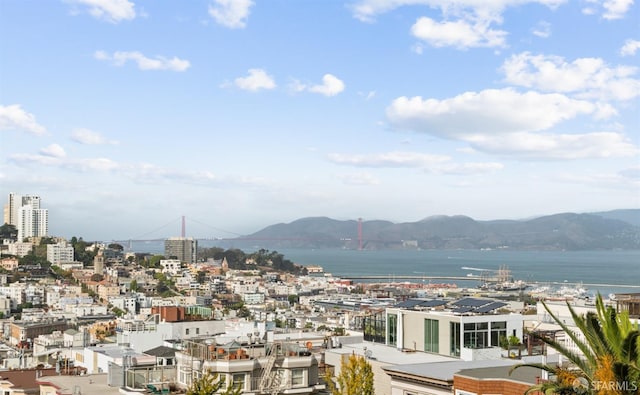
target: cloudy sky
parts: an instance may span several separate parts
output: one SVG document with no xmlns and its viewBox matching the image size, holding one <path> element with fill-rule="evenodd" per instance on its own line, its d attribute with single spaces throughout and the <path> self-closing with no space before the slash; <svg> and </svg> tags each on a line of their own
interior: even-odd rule
<svg viewBox="0 0 640 395">
<path fill-rule="evenodd" d="M 187 234 L 196 237 L 227 237 L 251 233 L 265 226 L 309 216 L 415 221 L 429 216 L 463 214 L 478 219 L 516 219 L 568 211 L 581 212 L 640 207 L 640 28 L 640 6 L 631 0 L 209 0 L 178 1 L 126 0 L 2 0 L 0 7 L 0 192 L 3 205 L 9 192 L 41 195 L 43 207 L 50 210 L 50 234 L 95 239 L 151 238 L 180 235 L 179 217 L 187 216 Z"/>
</svg>

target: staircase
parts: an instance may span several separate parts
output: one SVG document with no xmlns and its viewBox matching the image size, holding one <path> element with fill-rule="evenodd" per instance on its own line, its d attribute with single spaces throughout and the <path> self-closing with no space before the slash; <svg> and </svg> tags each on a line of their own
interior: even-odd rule
<svg viewBox="0 0 640 395">
<path fill-rule="evenodd" d="M 272 370 L 275 364 L 276 360 L 278 356 L 278 348 L 280 348 L 280 344 L 276 343 L 272 343 L 271 347 L 268 351 L 267 355 L 268 359 L 263 369 L 262 370 L 259 385 L 259 390 L 263 393 L 273 387 L 274 378 L 276 378 L 272 376 L 280 376 L 278 375 L 272 375 Z"/>
</svg>

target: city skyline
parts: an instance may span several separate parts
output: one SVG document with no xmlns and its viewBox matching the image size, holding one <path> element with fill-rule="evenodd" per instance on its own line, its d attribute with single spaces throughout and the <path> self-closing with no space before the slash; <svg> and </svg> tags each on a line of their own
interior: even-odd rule
<svg viewBox="0 0 640 395">
<path fill-rule="evenodd" d="M 493 0 L 487 2 L 430 0 L 365 0 L 316 2 L 229 0 L 166 2 L 116 0 L 71 0 L 45 2 L 3 1 L 0 20 L 0 76 L 0 197 L 13 193 L 39 195 L 49 211 L 49 235 L 101 240 L 134 238 L 184 215 L 220 229 L 218 237 L 252 233 L 269 225 L 313 216 L 410 222 L 434 215 L 467 215 L 475 219 L 519 219 L 564 212 L 588 212 L 640 207 L 639 57 L 640 41 L 637 26 L 640 9 L 633 1 Z"/>
</svg>

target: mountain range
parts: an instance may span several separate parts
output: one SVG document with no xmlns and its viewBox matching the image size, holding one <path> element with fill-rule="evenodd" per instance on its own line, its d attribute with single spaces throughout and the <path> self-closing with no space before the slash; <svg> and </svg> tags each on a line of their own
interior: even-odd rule
<svg viewBox="0 0 640 395">
<path fill-rule="evenodd" d="M 234 239 L 234 245 L 259 245 L 265 248 L 299 248 L 396 249 L 402 248 L 427 249 L 492 249 L 505 248 L 523 250 L 578 250 L 601 249 L 640 249 L 640 208 L 592 213 L 563 213 L 522 220 L 499 220 L 481 221 L 465 216 L 431 216 L 415 222 L 394 223 L 389 221 L 379 220 L 361 221 L 362 237 L 358 236 L 358 220 L 337 220 L 326 217 L 316 217 L 302 218 L 292 222 L 272 225 L 252 234 Z"/>
</svg>

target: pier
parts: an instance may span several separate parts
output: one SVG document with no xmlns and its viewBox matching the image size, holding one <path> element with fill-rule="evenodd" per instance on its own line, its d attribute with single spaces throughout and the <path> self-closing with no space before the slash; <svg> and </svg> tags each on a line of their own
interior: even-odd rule
<svg viewBox="0 0 640 395">
<path fill-rule="evenodd" d="M 347 280 L 370 280 L 385 281 L 408 280 L 439 280 L 462 281 L 480 281 L 481 277 L 457 276 L 433 276 L 411 275 L 400 275 L 391 274 L 387 275 L 358 275 L 338 276 L 341 278 Z M 531 286 L 550 285 L 556 285 L 575 286 L 582 285 L 592 287 L 623 288 L 635 288 L 640 289 L 640 285 L 636 284 L 611 284 L 595 283 L 573 282 L 566 282 L 558 281 L 554 282 L 544 281 L 533 281 L 526 283 Z"/>
</svg>

